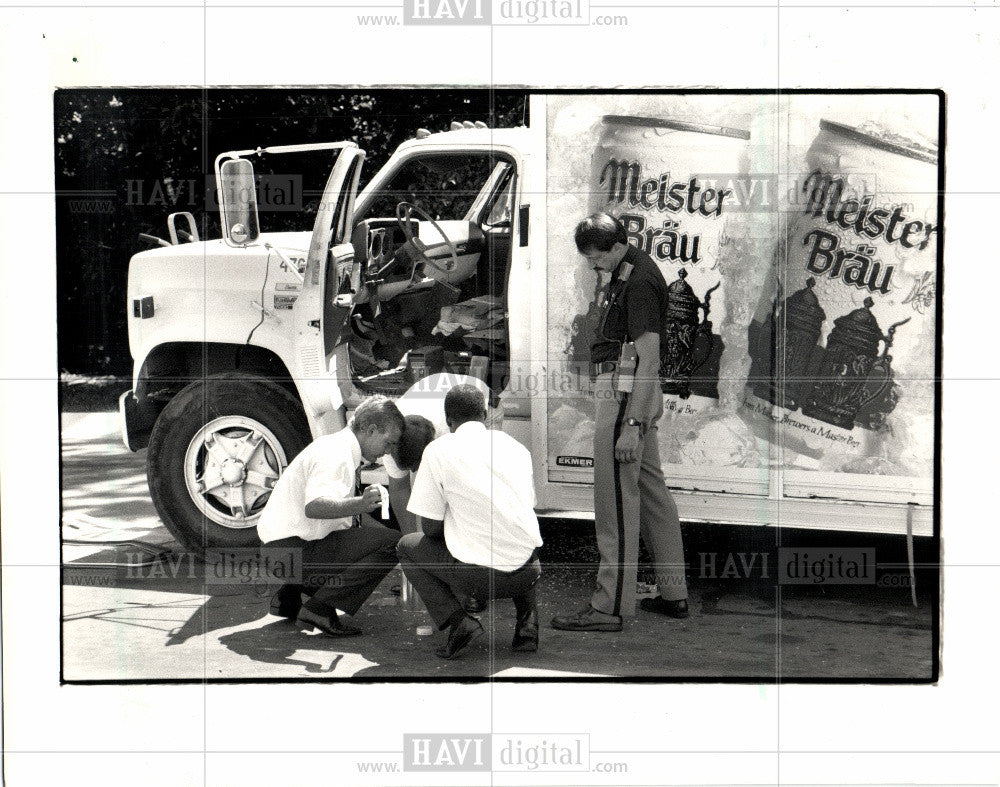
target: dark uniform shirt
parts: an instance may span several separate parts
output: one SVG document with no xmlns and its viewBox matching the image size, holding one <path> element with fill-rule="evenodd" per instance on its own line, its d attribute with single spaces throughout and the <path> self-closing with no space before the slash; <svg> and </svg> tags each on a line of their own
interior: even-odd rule
<svg viewBox="0 0 1000 787">
<path fill-rule="evenodd" d="M 655 262 L 644 252 L 630 244 L 622 260 L 634 266 L 624 288 L 610 309 L 604 324 L 604 333 L 609 339 L 597 336 L 591 348 L 591 362 L 596 363 L 618 360 L 622 342 L 635 340 L 644 333 L 653 332 L 659 334 L 661 351 L 665 344 L 664 332 L 667 321 L 667 284 Z M 613 292 L 618 283 L 619 265 L 616 269 L 609 286 L 609 292 Z"/>
</svg>

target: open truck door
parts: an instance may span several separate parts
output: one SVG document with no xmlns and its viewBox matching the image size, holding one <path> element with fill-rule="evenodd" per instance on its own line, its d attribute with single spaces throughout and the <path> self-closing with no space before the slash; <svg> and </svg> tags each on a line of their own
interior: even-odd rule
<svg viewBox="0 0 1000 787">
<path fill-rule="evenodd" d="M 359 179 L 365 154 L 354 142 L 341 142 L 282 146 L 224 153 L 215 161 L 224 238 L 227 245 L 243 247 L 256 243 L 261 239 L 257 209 L 255 178 L 252 162 L 245 157 L 253 154 L 298 153 L 323 150 L 338 151 L 318 207 L 304 267 L 286 256 L 282 249 L 264 239 L 262 246 L 279 256 L 287 268 L 300 278 L 301 290 L 292 307 L 295 351 L 291 370 L 305 407 L 313 417 L 319 418 L 339 407 L 333 352 L 346 318 L 360 290 L 359 268 L 350 238 Z"/>
<path fill-rule="evenodd" d="M 315 220 L 303 276 L 302 289 L 292 308 L 295 351 L 293 373 L 304 406 L 314 417 L 329 421 L 327 431 L 343 426 L 339 408 L 343 402 L 338 384 L 335 349 L 348 316 L 363 288 L 360 279 L 361 265 L 351 242 L 355 200 L 365 153 L 351 143 L 344 143 L 328 180 Z"/>
<path fill-rule="evenodd" d="M 352 142 L 341 142 L 226 152 L 218 157 L 215 165 L 223 230 L 222 242 L 202 254 L 202 321 L 207 327 L 216 307 L 209 305 L 209 280 L 217 281 L 223 270 L 236 277 L 250 260 L 262 259 L 272 274 L 299 280 L 299 293 L 287 317 L 280 315 L 278 303 L 256 303 L 260 322 L 240 344 L 230 344 L 238 360 L 221 371 L 211 371 L 209 351 L 193 361 L 200 372 L 170 400 L 153 425 L 147 460 L 147 476 L 155 507 L 172 534 L 189 549 L 244 547 L 259 544 L 255 525 L 281 473 L 317 432 L 326 433 L 344 425 L 335 366 L 331 368 L 332 353 L 357 288 L 351 282 L 355 254 L 349 240 L 355 199 L 364 153 Z M 257 212 L 256 178 L 251 158 L 263 153 L 291 153 L 332 150 L 336 156 L 317 213 L 306 259 L 278 246 L 277 234 L 262 233 Z M 262 353 L 265 320 L 279 327 L 289 347 L 284 366 Z"/>
</svg>

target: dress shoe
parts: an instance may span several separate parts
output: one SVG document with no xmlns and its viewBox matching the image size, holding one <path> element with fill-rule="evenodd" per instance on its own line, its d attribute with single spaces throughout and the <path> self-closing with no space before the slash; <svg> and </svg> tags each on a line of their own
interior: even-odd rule
<svg viewBox="0 0 1000 787">
<path fill-rule="evenodd" d="M 362 634 L 362 630 L 341 620 L 335 611 L 328 615 L 314 612 L 304 605 L 297 615 L 296 623 L 304 627 L 316 628 L 331 636 L 338 637 L 354 636 Z"/>
<path fill-rule="evenodd" d="M 654 598 L 641 599 L 639 606 L 641 610 L 660 614 L 679 619 L 686 618 L 690 615 L 687 600 L 685 599 L 670 601 L 657 596 Z"/>
<path fill-rule="evenodd" d="M 436 655 L 441 658 L 449 660 L 455 658 L 477 638 L 485 633 L 481 623 L 475 618 L 466 615 L 450 627 L 446 644 L 436 650 Z"/>
<path fill-rule="evenodd" d="M 463 599 L 462 606 L 465 611 L 470 614 L 475 614 L 483 612 L 486 608 L 486 604 L 473 595 L 470 594 Z"/>
<path fill-rule="evenodd" d="M 512 644 L 512 649 L 517 652 L 537 652 L 539 642 L 539 631 L 537 610 L 533 608 L 524 614 L 517 617 Z"/>
<path fill-rule="evenodd" d="M 297 616 L 302 606 L 301 595 L 301 587 L 297 585 L 283 585 L 273 596 L 270 603 L 269 610 L 270 614 L 294 620 Z"/>
<path fill-rule="evenodd" d="M 551 624 L 555 629 L 574 631 L 599 631 L 618 632 L 622 630 L 622 617 L 604 613 L 588 605 L 587 607 L 574 614 L 558 615 L 552 619 Z"/>
</svg>

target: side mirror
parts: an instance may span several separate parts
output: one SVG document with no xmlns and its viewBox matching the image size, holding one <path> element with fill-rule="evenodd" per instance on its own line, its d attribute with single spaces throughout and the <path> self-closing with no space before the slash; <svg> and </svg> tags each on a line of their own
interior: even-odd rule
<svg viewBox="0 0 1000 787">
<path fill-rule="evenodd" d="M 220 210 L 222 215 L 224 238 L 229 245 L 244 246 L 256 241 L 260 235 L 258 216 L 254 170 L 251 162 L 245 159 L 228 159 L 221 164 L 219 190 Z"/>
</svg>

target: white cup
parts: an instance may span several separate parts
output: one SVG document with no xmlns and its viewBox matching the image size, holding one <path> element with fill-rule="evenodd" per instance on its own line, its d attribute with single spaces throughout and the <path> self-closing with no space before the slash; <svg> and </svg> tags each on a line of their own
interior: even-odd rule
<svg viewBox="0 0 1000 787">
<path fill-rule="evenodd" d="M 380 484 L 373 485 L 378 489 L 381 500 L 381 517 L 384 521 L 389 519 L 389 494 L 387 488 Z"/>
</svg>

